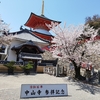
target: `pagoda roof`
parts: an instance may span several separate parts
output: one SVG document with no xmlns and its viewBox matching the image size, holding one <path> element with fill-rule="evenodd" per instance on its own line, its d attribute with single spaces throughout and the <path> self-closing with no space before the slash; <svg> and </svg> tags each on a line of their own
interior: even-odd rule
<svg viewBox="0 0 100 100">
<path fill-rule="evenodd" d="M 49 31 L 42 29 L 36 29 L 32 30 L 32 32 L 36 32 L 42 34 L 50 36 L 52 36 L 52 35 Z"/>
<path fill-rule="evenodd" d="M 51 35 L 47 35 L 36 32 L 33 32 L 33 34 L 40 38 L 50 42 L 52 40 L 53 36 Z"/>
<path fill-rule="evenodd" d="M 48 18 L 43 15 L 40 16 L 35 14 L 31 12 L 30 16 L 26 23 L 24 25 L 34 29 L 35 29 L 39 28 L 37 29 L 41 28 L 49 31 L 50 29 L 45 25 L 47 24 L 51 24 L 51 22 L 55 22 L 59 24 L 62 22 L 60 21 L 58 21 L 52 20 Z"/>
<path fill-rule="evenodd" d="M 49 41 L 51 41 L 54 36 L 48 31 L 41 29 L 36 29 L 32 31 L 33 34 L 42 39 Z"/>
</svg>

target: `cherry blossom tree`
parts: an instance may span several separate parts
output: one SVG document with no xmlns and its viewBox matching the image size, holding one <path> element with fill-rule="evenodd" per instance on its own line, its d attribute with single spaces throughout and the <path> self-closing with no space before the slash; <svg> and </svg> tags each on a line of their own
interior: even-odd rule
<svg viewBox="0 0 100 100">
<path fill-rule="evenodd" d="M 51 52 L 47 50 L 44 50 L 46 51 L 42 54 L 41 55 L 44 61 L 45 60 L 53 60 L 56 59 L 52 56 L 52 52 Z"/>
<path fill-rule="evenodd" d="M 100 45 L 99 40 L 98 42 L 95 38 L 97 34 L 98 30 L 96 30 L 91 27 L 89 27 L 89 25 L 70 26 L 68 28 L 65 24 L 63 28 L 56 23 L 53 23 L 53 21 L 50 25 L 46 25 L 55 33 L 55 37 L 52 39 L 51 43 L 52 43 L 51 47 L 51 51 L 53 55 L 53 57 L 54 57 L 65 60 L 66 62 L 70 62 L 74 65 L 75 73 L 75 78 L 81 79 L 83 78 L 80 73 L 80 70 L 82 62 L 89 62 L 87 63 L 92 62 L 90 63 L 94 62 L 92 60 L 94 59 L 89 59 L 92 57 L 90 56 L 97 55 L 97 57 L 100 53 Z"/>
<path fill-rule="evenodd" d="M 0 47 L 2 44 L 6 45 L 10 45 L 11 42 L 13 38 L 13 35 L 10 34 L 10 36 L 8 33 L 10 29 L 8 24 L 6 24 L 0 17 Z"/>
</svg>

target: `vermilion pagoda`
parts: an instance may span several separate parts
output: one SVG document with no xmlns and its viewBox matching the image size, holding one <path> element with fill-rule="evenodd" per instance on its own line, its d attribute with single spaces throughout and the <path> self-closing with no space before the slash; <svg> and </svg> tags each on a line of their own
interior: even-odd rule
<svg viewBox="0 0 100 100">
<path fill-rule="evenodd" d="M 31 13 L 29 18 L 25 24 L 25 26 L 26 26 L 33 29 L 33 34 L 40 38 L 50 41 L 51 41 L 52 37 L 53 37 L 49 31 L 51 30 L 45 25 L 47 24 L 51 24 L 51 22 L 55 22 L 59 24 L 62 22 L 58 21 L 52 20 L 44 16 L 43 11 L 44 13 L 44 2 L 43 0 L 42 9 L 42 14 L 40 16 L 33 13 Z"/>
</svg>

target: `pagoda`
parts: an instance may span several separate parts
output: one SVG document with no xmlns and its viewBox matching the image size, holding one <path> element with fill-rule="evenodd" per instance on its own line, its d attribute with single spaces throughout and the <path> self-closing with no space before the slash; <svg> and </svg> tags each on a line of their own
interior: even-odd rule
<svg viewBox="0 0 100 100">
<path fill-rule="evenodd" d="M 32 29 L 32 32 L 35 36 L 50 42 L 52 39 L 52 37 L 54 37 L 49 31 L 51 30 L 45 25 L 47 24 L 51 24 L 51 22 L 55 22 L 59 24 L 62 22 L 58 21 L 52 20 L 44 16 L 44 0 L 42 2 L 42 10 L 41 15 L 37 15 L 31 12 L 30 16 L 27 21 L 24 25 Z"/>
</svg>

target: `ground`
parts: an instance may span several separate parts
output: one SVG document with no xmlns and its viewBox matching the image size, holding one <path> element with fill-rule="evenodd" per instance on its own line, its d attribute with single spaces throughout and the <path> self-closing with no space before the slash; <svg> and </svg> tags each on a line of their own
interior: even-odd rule
<svg viewBox="0 0 100 100">
<path fill-rule="evenodd" d="M 65 77 L 56 77 L 51 75 L 43 74 L 26 75 L 25 75 L 21 73 L 20 73 L 13 75 L 1 74 L 0 72 L 0 100 L 100 100 L 100 87 L 99 87 L 92 85 L 87 84 L 80 82 L 72 82 L 71 80 L 71 82 Z M 24 99 L 20 99 L 21 85 L 22 84 L 67 84 L 68 86 L 68 96 L 62 97 L 52 97 L 34 98 Z"/>
</svg>

